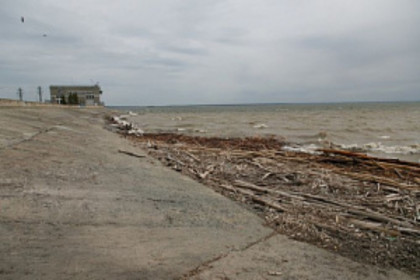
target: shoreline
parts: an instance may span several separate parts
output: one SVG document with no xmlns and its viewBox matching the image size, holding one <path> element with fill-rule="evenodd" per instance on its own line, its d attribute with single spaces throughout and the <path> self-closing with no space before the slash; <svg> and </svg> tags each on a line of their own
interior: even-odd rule
<svg viewBox="0 0 420 280">
<path fill-rule="evenodd" d="M 105 118 L 113 113 L 104 107 L 90 110 L 51 108 L 45 111 L 39 107 L 2 107 L 0 111 L 0 221 L 0 275 L 2 279 L 73 279 L 77 278 L 106 279 L 211 279 L 223 277 L 233 279 L 251 279 L 276 277 L 322 279 L 330 278 L 353 279 L 415 279 L 414 275 L 409 275 L 390 266 L 380 267 L 356 262 L 308 244 L 289 239 L 267 225 L 265 220 L 251 211 L 252 206 L 246 207 L 183 175 L 169 169 L 147 154 L 152 148 L 145 149 L 121 135 L 108 130 Z"/>
<path fill-rule="evenodd" d="M 272 136 L 282 138 L 291 143 L 290 149 L 313 151 L 318 148 L 334 148 L 366 153 L 374 156 L 400 159 L 415 162 L 420 162 L 419 128 L 416 121 L 420 116 L 417 104 L 410 104 L 400 105 L 392 104 L 388 107 L 380 106 L 372 107 L 368 105 L 345 107 L 339 105 L 323 106 L 314 106 L 306 105 L 301 108 L 294 108 L 283 105 L 240 107 L 234 107 L 224 108 L 220 107 L 204 108 L 193 107 L 171 108 L 153 108 L 149 109 L 131 108 L 135 115 L 128 116 L 127 121 L 137 124 L 147 132 L 180 132 L 184 134 L 196 136 L 244 137 L 253 136 Z"/>
</svg>

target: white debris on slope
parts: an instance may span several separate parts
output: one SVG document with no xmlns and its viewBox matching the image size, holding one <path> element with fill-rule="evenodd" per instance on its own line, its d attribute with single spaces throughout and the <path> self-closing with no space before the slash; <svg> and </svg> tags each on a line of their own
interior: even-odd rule
<svg viewBox="0 0 420 280">
<path fill-rule="evenodd" d="M 112 126 L 116 127 L 121 131 L 129 135 L 133 135 L 140 136 L 144 134 L 144 131 L 138 127 L 136 125 L 125 120 L 124 120 L 122 116 L 114 116 L 110 118 L 113 123 Z"/>
</svg>

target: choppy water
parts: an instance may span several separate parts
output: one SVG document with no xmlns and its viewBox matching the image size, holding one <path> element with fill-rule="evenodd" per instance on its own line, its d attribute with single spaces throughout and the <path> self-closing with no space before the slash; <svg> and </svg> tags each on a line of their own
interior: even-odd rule
<svg viewBox="0 0 420 280">
<path fill-rule="evenodd" d="M 140 107 L 114 107 L 118 110 L 136 112 L 138 116 L 130 116 L 130 121 L 134 122 L 146 132 L 161 132 L 166 131 L 208 136 L 230 137 L 239 136 L 259 136 L 274 135 L 284 137 L 286 141 L 298 144 L 293 146 L 305 149 L 327 146 L 331 143 L 346 148 L 360 149 L 370 154 L 383 157 L 398 158 L 411 161 L 420 162 L 420 101 L 411 103 L 356 103 L 334 104 L 301 104 L 257 105 L 207 106 Z"/>
</svg>

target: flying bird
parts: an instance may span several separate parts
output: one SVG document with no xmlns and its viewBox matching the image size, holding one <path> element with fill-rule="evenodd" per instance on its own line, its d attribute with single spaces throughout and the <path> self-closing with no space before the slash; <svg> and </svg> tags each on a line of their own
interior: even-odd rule
<svg viewBox="0 0 420 280">
<path fill-rule="evenodd" d="M 43 34 L 43 37 L 47 37 L 47 34 Z"/>
<path fill-rule="evenodd" d="M 22 15 L 21 20 L 21 22 L 24 23 L 24 17 Z"/>
</svg>

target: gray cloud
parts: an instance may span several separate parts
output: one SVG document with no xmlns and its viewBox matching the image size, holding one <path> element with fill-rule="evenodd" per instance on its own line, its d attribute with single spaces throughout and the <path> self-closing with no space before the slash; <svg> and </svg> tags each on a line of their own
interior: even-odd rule
<svg viewBox="0 0 420 280">
<path fill-rule="evenodd" d="M 27 99 L 34 99 L 36 87 L 40 85 L 46 89 L 51 84 L 87 84 L 99 81 L 104 91 L 104 98 L 107 104 L 128 104 L 149 105 L 211 103 L 362 101 L 420 100 L 420 33 L 415 30 L 420 24 L 420 2 L 415 0 L 381 0 L 344 2 L 331 0 L 317 1 L 301 0 L 297 1 L 275 0 L 254 1 L 244 0 L 163 0 L 145 1 L 127 0 L 121 1 L 99 0 L 71 1 L 38 0 L 4 0 L 0 12 L 0 98 L 15 98 L 18 86 L 28 92 Z M 20 16 L 25 16 L 25 23 L 20 22 Z"/>
</svg>

